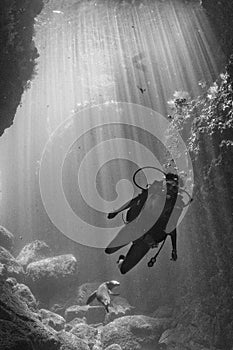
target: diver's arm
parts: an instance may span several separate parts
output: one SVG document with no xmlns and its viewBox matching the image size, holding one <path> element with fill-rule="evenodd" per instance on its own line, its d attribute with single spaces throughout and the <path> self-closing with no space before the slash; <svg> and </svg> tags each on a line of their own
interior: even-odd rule
<svg viewBox="0 0 233 350">
<path fill-rule="evenodd" d="M 139 200 L 143 193 L 143 192 L 140 194 L 136 197 L 135 197 L 126 203 L 118 209 L 117 210 L 112 212 L 107 215 L 107 218 L 110 219 L 114 218 L 117 214 L 129 208 L 135 203 Z"/>
<path fill-rule="evenodd" d="M 176 261 L 177 259 L 177 244 L 176 246 L 177 239 L 177 235 L 176 228 L 170 233 L 172 245 L 172 253 L 171 260 Z"/>
</svg>

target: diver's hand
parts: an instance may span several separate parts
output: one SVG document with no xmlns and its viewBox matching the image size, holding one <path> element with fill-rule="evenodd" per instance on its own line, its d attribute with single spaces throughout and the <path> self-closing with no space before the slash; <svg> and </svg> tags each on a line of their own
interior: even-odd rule
<svg viewBox="0 0 233 350">
<path fill-rule="evenodd" d="M 172 255 L 170 260 L 175 261 L 177 260 L 177 254 L 176 250 L 172 250 Z"/>
<path fill-rule="evenodd" d="M 108 219 L 112 219 L 118 214 L 116 213 L 108 213 L 107 217 Z"/>
</svg>

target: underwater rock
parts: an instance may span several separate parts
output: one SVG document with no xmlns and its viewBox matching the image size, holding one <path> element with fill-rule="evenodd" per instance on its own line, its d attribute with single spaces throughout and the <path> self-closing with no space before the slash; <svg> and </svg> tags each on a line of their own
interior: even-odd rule
<svg viewBox="0 0 233 350">
<path fill-rule="evenodd" d="M 5 282 L 7 278 L 7 269 L 5 265 L 1 263 L 0 264 L 0 284 L 6 283 Z"/>
<path fill-rule="evenodd" d="M 56 335 L 55 331 L 51 331 L 41 323 L 33 312 L 29 310 L 25 303 L 22 302 L 8 283 L 4 283 L 4 284 L 0 286 L 0 316 L 2 324 L 0 328 L 1 332 L 5 332 L 4 339 L 0 335 L 0 345 L 3 340 L 7 344 L 8 339 L 6 338 L 10 337 L 14 338 L 14 334 L 19 335 L 20 348 L 16 343 L 15 347 L 10 347 L 9 349 L 15 349 L 22 350 L 22 349 L 51 350 L 58 350 L 60 346 L 60 343 Z M 0 349 L 8 349 L 7 346 L 0 346 Z M 24 344 L 23 339 L 21 344 L 21 334 L 25 335 L 24 336 Z M 26 342 L 28 338 L 30 341 Z"/>
<path fill-rule="evenodd" d="M 5 350 L 13 350 L 11 349 L 18 350 L 34 350 L 32 343 L 25 332 L 24 332 L 14 323 L 10 321 L 2 320 L 0 320 L 0 349 Z"/>
<path fill-rule="evenodd" d="M 78 324 L 85 323 L 85 325 L 87 321 L 85 317 L 81 318 L 77 318 L 77 317 L 73 319 L 65 325 L 65 331 L 69 332 L 67 331 L 69 331 Z"/>
<path fill-rule="evenodd" d="M 132 309 L 134 309 L 135 308 L 131 306 L 125 298 L 117 296 L 112 299 L 111 304 L 109 308 L 109 314 L 106 315 L 105 322 L 106 323 L 112 322 L 115 319 L 124 316 L 132 314 Z"/>
<path fill-rule="evenodd" d="M 96 342 L 96 338 L 98 334 L 98 329 L 97 329 L 86 324 L 82 324 L 84 323 L 80 324 L 79 324 L 72 328 L 72 329 L 70 332 L 79 338 L 85 340 L 90 348 L 92 349 L 92 348 Z"/>
<path fill-rule="evenodd" d="M 40 295 L 39 299 L 42 298 L 47 299 L 55 293 L 57 289 L 65 286 L 77 279 L 78 266 L 76 258 L 71 254 L 67 254 L 45 259 L 30 263 L 27 267 L 26 271 L 27 275 L 27 283 L 35 294 L 37 293 Z"/>
<path fill-rule="evenodd" d="M 200 337 L 200 334 L 198 334 L 198 330 L 195 326 L 191 325 L 187 326 L 178 325 L 176 328 L 172 329 L 168 329 L 162 334 L 160 339 L 159 340 L 159 344 L 164 344 L 168 347 L 165 348 L 171 350 L 175 349 L 179 349 L 200 350 L 208 350 L 212 344 L 208 344 L 205 339 Z M 211 349 L 215 349 L 212 346 Z"/>
<path fill-rule="evenodd" d="M 40 315 L 42 319 L 42 323 L 51 327 L 55 330 L 58 331 L 63 330 L 66 322 L 65 319 L 61 316 L 50 311 L 45 309 L 40 309 L 39 311 L 39 315 Z"/>
<path fill-rule="evenodd" d="M 74 305 L 66 309 L 65 314 L 66 321 L 68 322 L 75 318 L 76 317 L 81 318 L 85 317 L 87 321 L 88 324 L 92 323 L 93 324 L 97 323 L 101 323 L 104 321 L 106 312 L 103 306 L 94 306 L 86 305 L 84 306 Z"/>
<path fill-rule="evenodd" d="M 35 312 L 37 311 L 38 307 L 38 303 L 36 300 L 36 299 L 29 288 L 29 287 L 23 284 L 16 283 L 16 284 L 14 287 L 14 293 L 18 296 L 20 300 L 26 303 L 29 309 Z"/>
<path fill-rule="evenodd" d="M 14 277 L 18 280 L 16 281 L 23 281 L 25 276 L 25 274 L 23 268 L 16 260 L 11 254 L 9 251 L 4 248 L 0 246 L 0 263 L 4 265 L 7 269 L 7 273 L 8 277 Z"/>
<path fill-rule="evenodd" d="M 117 344 L 113 344 L 109 346 L 104 350 L 122 350 L 121 346 Z"/>
<path fill-rule="evenodd" d="M 117 344 L 121 346 L 122 350 L 134 349 L 135 350 L 141 350 L 148 346 L 156 346 L 161 335 L 165 328 L 164 320 L 157 319 L 146 316 L 140 315 L 135 315 L 131 316 L 126 316 L 116 319 L 112 322 L 104 326 L 101 333 L 102 342 L 104 349 L 109 346 L 113 344 Z"/>
<path fill-rule="evenodd" d="M 61 331 L 57 333 L 58 338 L 62 344 L 59 350 L 90 350 L 89 345 L 88 347 L 87 342 L 79 338 L 73 334 L 65 331 Z"/>
<path fill-rule="evenodd" d="M 22 266 L 26 267 L 29 263 L 33 262 L 47 258 L 51 255 L 51 251 L 49 247 L 45 242 L 37 240 L 35 240 L 24 247 L 19 254 L 16 259 Z"/>
<path fill-rule="evenodd" d="M 1 246 L 10 251 L 12 251 L 12 249 L 14 245 L 14 235 L 12 233 L 2 226 L 0 226 L 0 246 Z"/>
<path fill-rule="evenodd" d="M 173 312 L 174 310 L 175 309 L 169 306 L 165 305 L 163 306 L 161 306 L 156 309 L 150 316 L 156 318 L 168 318 L 172 317 Z"/>
</svg>

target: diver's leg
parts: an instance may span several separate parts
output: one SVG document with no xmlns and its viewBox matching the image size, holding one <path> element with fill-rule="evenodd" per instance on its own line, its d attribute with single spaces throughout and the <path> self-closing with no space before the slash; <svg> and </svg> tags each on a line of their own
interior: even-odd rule
<svg viewBox="0 0 233 350">
<path fill-rule="evenodd" d="M 145 240 L 139 239 L 137 241 L 132 244 L 120 268 L 121 273 L 124 274 L 131 270 L 147 253 L 150 249 L 150 248 L 146 242 L 143 241 Z"/>
<path fill-rule="evenodd" d="M 172 245 L 172 253 L 171 260 L 176 261 L 177 259 L 177 235 L 176 228 L 170 233 Z"/>
</svg>

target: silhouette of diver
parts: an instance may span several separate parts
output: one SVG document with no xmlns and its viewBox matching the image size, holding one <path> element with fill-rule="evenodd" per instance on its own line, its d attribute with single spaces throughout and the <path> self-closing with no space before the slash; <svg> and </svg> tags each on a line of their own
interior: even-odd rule
<svg viewBox="0 0 233 350">
<path fill-rule="evenodd" d="M 179 192 L 179 178 L 177 174 L 170 173 L 165 174 L 166 197 L 165 203 L 161 214 L 154 224 L 148 231 L 138 238 L 132 241 L 132 244 L 126 256 L 120 255 L 117 263 L 121 273 L 124 274 L 131 270 L 147 253 L 152 248 L 158 247 L 159 243 L 163 242 L 158 252 L 148 263 L 149 268 L 153 266 L 159 253 L 163 246 L 168 235 L 171 237 L 172 248 L 171 261 L 177 261 L 177 244 L 176 246 L 177 237 L 176 226 L 183 209 L 186 205 L 182 197 Z M 141 187 L 142 192 L 136 197 L 131 200 L 115 211 L 108 214 L 108 219 L 112 219 L 119 213 L 127 209 L 129 209 L 126 215 L 126 222 L 129 223 L 136 219 L 142 211 L 142 216 L 143 214 L 144 206 L 148 198 L 148 192 L 152 190 L 156 196 L 157 194 L 157 199 L 160 200 L 161 192 L 164 191 L 164 181 L 154 181 L 154 183 L 145 189 Z M 105 250 L 106 254 L 111 254 L 128 244 L 128 243 L 116 246 L 113 240 Z M 170 233 L 165 232 L 170 223 L 174 228 Z M 138 186 L 135 181 L 135 174 L 144 168 L 140 168 L 134 175 L 134 183 Z M 183 191 L 187 193 L 184 189 Z"/>
</svg>

